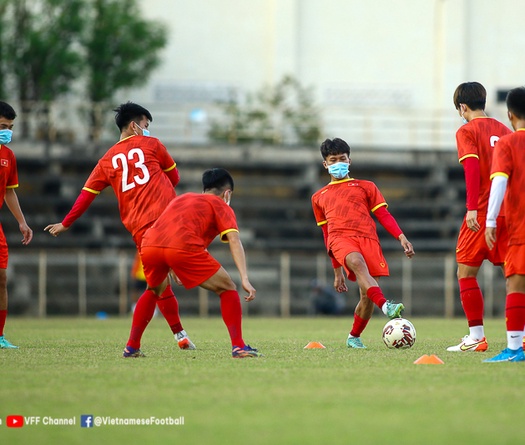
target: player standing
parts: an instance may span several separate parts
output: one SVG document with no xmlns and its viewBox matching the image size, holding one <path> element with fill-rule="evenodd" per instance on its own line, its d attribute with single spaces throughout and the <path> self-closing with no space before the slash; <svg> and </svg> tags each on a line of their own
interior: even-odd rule
<svg viewBox="0 0 525 445">
<path fill-rule="evenodd" d="M 11 142 L 13 125 L 16 113 L 10 105 L 4 102 L 0 102 L 0 193 L 3 199 L 0 203 L 0 208 L 4 201 L 15 218 L 18 222 L 20 231 L 23 235 L 22 244 L 27 245 L 32 239 L 33 233 L 27 224 L 19 203 L 15 190 L 18 186 L 18 179 L 16 159 L 12 150 L 5 145 Z M 1 224 L 0 226 L 0 349 L 16 349 L 19 347 L 10 343 L 4 336 L 4 329 L 6 321 L 8 305 L 7 278 L 8 254 L 8 248 L 6 239 Z"/>
<path fill-rule="evenodd" d="M 522 344 L 525 321 L 525 194 L 525 87 L 518 87 L 509 91 L 506 101 L 509 119 L 515 132 L 501 138 L 495 148 L 492 164 L 492 171 L 490 176 L 492 180 L 485 231 L 485 236 L 488 247 L 492 249 L 496 242 L 500 242 L 497 229 L 501 223 L 496 219 L 503 199 L 506 210 L 506 222 L 508 233 L 508 249 L 505 259 L 506 293 L 506 313 L 507 347 L 500 354 L 484 361 L 489 362 L 521 362 L 525 360 Z"/>
<path fill-rule="evenodd" d="M 126 229 L 130 232 L 139 252 L 143 236 L 170 202 L 176 195 L 174 187 L 178 184 L 180 178 L 175 162 L 165 147 L 157 138 L 149 137 L 149 124 L 153 120 L 149 111 L 138 104 L 128 102 L 115 109 L 115 121 L 121 133 L 119 141 L 104 154 L 91 173 L 71 210 L 61 223 L 51 224 L 44 229 L 55 237 L 69 228 L 87 209 L 97 195 L 108 186 L 112 187 L 117 197 L 121 219 Z M 148 324 L 154 312 L 156 303 L 166 319 L 181 349 L 195 349 L 194 345 L 188 337 L 182 326 L 179 315 L 178 303 L 168 282 L 162 297 L 157 300 L 145 291 L 138 300 L 133 316 L 132 329 L 140 329 Z"/>
<path fill-rule="evenodd" d="M 234 187 L 233 179 L 227 171 L 221 168 L 205 170 L 202 178 L 203 194 L 187 193 L 174 199 L 145 235 L 142 243 L 141 252 L 144 270 L 148 284 L 148 290 L 154 298 L 162 294 L 170 268 L 174 272 L 181 284 L 188 289 L 199 286 L 216 293 L 220 298 L 221 314 L 230 336 L 233 358 L 259 357 L 258 351 L 245 344 L 242 334 L 242 309 L 235 283 L 220 263 L 211 256 L 207 249 L 210 244 L 219 234 L 221 241 L 229 243 L 231 253 L 241 278 L 243 289 L 249 294 L 244 297 L 247 302 L 255 299 L 256 291 L 249 281 L 244 251 L 239 235 L 235 214 L 229 205 Z M 132 331 L 125 350 L 134 353 L 136 357 L 143 356 L 140 350 L 141 333 Z"/>
<path fill-rule="evenodd" d="M 459 85 L 454 92 L 453 102 L 465 124 L 457 131 L 456 136 L 459 161 L 464 169 L 466 188 L 466 205 L 467 211 L 459 232 L 456 249 L 456 259 L 458 264 L 457 275 L 462 306 L 468 322 L 469 332 L 458 345 L 448 347 L 446 351 L 461 352 L 485 352 L 488 348 L 483 325 L 484 303 L 482 292 L 477 280 L 477 275 L 484 260 L 488 260 L 497 266 L 503 266 L 507 244 L 507 236 L 503 212 L 499 214 L 498 231 L 498 242 L 494 250 L 489 250 L 485 241 L 484 232 L 490 188 L 490 172 L 494 147 L 499 138 L 511 132 L 505 125 L 485 114 L 486 89 L 479 82 L 467 82 Z"/>
<path fill-rule="evenodd" d="M 358 283 L 360 292 L 360 300 L 355 309 L 353 325 L 347 340 L 347 347 L 352 348 L 365 348 L 360 338 L 373 313 L 374 303 L 391 319 L 399 317 L 404 309 L 403 304 L 387 301 L 378 285 L 379 276 L 389 276 L 389 270 L 380 245 L 372 213 L 392 236 L 399 240 L 407 257 L 411 258 L 414 254 L 413 247 L 402 232 L 394 218 L 388 211 L 386 202 L 376 185 L 370 181 L 349 178 L 350 148 L 346 142 L 338 138 L 332 140 L 326 139 L 320 147 L 324 165 L 331 177 L 331 182 L 316 192 L 312 197 L 313 212 L 318 225 L 322 228 L 326 247 L 334 268 L 334 288 L 339 292 L 348 291 L 342 269 L 344 268 L 349 279 Z"/>
</svg>

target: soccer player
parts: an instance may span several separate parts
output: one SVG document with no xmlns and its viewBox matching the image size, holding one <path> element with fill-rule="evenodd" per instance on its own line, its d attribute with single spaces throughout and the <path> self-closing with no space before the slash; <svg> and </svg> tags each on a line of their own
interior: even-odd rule
<svg viewBox="0 0 525 445">
<path fill-rule="evenodd" d="M 125 227 L 131 234 L 139 252 L 143 236 L 170 202 L 176 195 L 174 187 L 178 184 L 180 178 L 175 162 L 163 144 L 157 139 L 149 136 L 149 124 L 153 120 L 149 111 L 138 104 L 128 102 L 115 109 L 115 121 L 121 133 L 119 141 L 104 154 L 91 173 L 73 207 L 61 223 L 48 225 L 44 230 L 56 237 L 70 227 L 87 209 L 97 195 L 108 186 L 112 187 L 117 197 L 121 219 Z M 196 349 L 182 326 L 179 315 L 178 303 L 168 282 L 162 297 L 157 299 L 145 292 L 141 295 L 134 311 L 132 325 L 134 329 L 141 329 L 149 323 L 151 317 L 148 313 L 153 312 L 156 304 L 168 323 L 181 349 Z"/>
<path fill-rule="evenodd" d="M 350 147 L 343 139 L 325 139 L 320 148 L 324 165 L 331 177 L 331 182 L 312 195 L 313 212 L 318 225 L 322 228 L 325 242 L 334 270 L 334 288 L 339 292 L 348 291 L 342 269 L 344 268 L 349 279 L 358 283 L 360 294 L 360 300 L 355 309 L 353 325 L 347 340 L 347 347 L 352 348 L 365 348 L 360 337 L 373 314 L 374 303 L 391 319 L 399 317 L 404 309 L 403 304 L 387 301 L 378 285 L 379 276 L 389 276 L 389 270 L 380 245 L 372 213 L 392 236 L 399 240 L 406 256 L 410 258 L 415 254 L 413 247 L 401 230 L 393 217 L 387 210 L 387 204 L 380 191 L 373 182 L 349 177 L 350 155 Z"/>
<path fill-rule="evenodd" d="M 492 180 L 486 223 L 485 236 L 487 244 L 490 249 L 494 248 L 495 243 L 499 242 L 497 229 L 500 223 L 497 218 L 502 201 L 507 209 L 506 220 L 508 235 L 508 248 L 505 259 L 506 293 L 506 314 L 507 348 L 497 355 L 484 361 L 489 362 L 524 362 L 525 358 L 522 345 L 525 323 L 525 217 L 525 192 L 525 87 L 518 87 L 509 91 L 506 100 L 509 119 L 515 132 L 501 138 L 495 148 L 490 176 Z"/>
<path fill-rule="evenodd" d="M 486 89 L 479 82 L 467 82 L 459 85 L 454 92 L 453 101 L 456 109 L 463 120 L 464 124 L 456 133 L 458 158 L 464 169 L 466 188 L 466 205 L 467 211 L 459 232 L 456 249 L 457 275 L 462 306 L 468 322 L 469 334 L 463 337 L 459 344 L 447 348 L 447 351 L 460 352 L 485 352 L 488 348 L 483 326 L 484 304 L 483 296 L 476 277 L 484 260 L 488 260 L 496 266 L 503 266 L 507 244 L 507 236 L 503 212 L 499 215 L 498 232 L 498 242 L 494 250 L 489 250 L 484 238 L 484 232 L 490 185 L 490 172 L 494 147 L 499 138 L 511 132 L 507 126 L 485 114 Z"/>
<path fill-rule="evenodd" d="M 27 245 L 32 240 L 33 232 L 27 224 L 19 203 L 15 190 L 18 186 L 18 179 L 16 159 L 12 150 L 5 145 L 11 142 L 13 125 L 16 113 L 10 105 L 4 102 L 0 102 L 0 193 L 4 200 L 0 204 L 0 208 L 4 201 L 15 218 L 18 222 L 20 231 L 23 235 L 22 244 Z M 7 280 L 8 252 L 8 248 L 5 236 L 1 224 L 0 226 L 0 349 L 16 349 L 19 347 L 10 343 L 4 336 L 4 329 L 6 322 L 8 303 Z"/>
<path fill-rule="evenodd" d="M 141 247 L 141 256 L 151 298 L 156 298 L 162 294 L 170 268 L 174 272 L 179 283 L 188 289 L 200 286 L 219 295 L 222 318 L 228 330 L 231 341 L 233 358 L 257 357 L 261 355 L 258 351 L 245 344 L 242 334 L 242 310 L 239 296 L 234 282 L 220 263 L 211 256 L 207 249 L 215 237 L 219 234 L 221 241 L 228 243 L 234 261 L 239 272 L 243 289 L 249 294 L 243 298 L 249 302 L 255 298 L 256 292 L 248 277 L 244 250 L 239 235 L 235 214 L 229 205 L 234 187 L 233 179 L 227 171 L 221 168 L 214 168 L 205 171 L 202 176 L 203 194 L 187 193 L 174 199 L 145 235 Z M 132 330 L 125 351 L 136 357 L 144 356 L 140 350 L 141 333 Z"/>
</svg>

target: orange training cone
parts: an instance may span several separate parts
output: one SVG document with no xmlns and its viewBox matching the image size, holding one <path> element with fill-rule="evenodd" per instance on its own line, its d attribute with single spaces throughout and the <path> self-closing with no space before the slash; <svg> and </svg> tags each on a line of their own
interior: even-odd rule
<svg viewBox="0 0 525 445">
<path fill-rule="evenodd" d="M 426 355 L 426 354 L 418 358 L 415 362 L 414 360 L 414 364 L 444 364 L 444 363 L 440 358 L 433 354 L 431 355 Z"/>
<path fill-rule="evenodd" d="M 326 348 L 322 343 L 318 342 L 310 342 L 303 348 L 306 349 L 324 349 Z"/>
</svg>

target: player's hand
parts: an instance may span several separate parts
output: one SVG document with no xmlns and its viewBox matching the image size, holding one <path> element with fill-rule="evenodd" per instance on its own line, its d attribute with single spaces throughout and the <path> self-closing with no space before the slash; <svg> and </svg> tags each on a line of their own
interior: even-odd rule
<svg viewBox="0 0 525 445">
<path fill-rule="evenodd" d="M 248 292 L 248 295 L 244 296 L 244 300 L 248 302 L 254 300 L 256 295 L 256 291 L 255 289 L 251 284 L 248 279 L 246 279 L 242 281 L 242 286 L 245 291 Z"/>
<path fill-rule="evenodd" d="M 466 221 L 467 227 L 471 230 L 475 232 L 479 231 L 481 227 L 480 226 L 477 219 L 477 210 L 468 210 L 466 216 Z"/>
<path fill-rule="evenodd" d="M 33 237 L 33 232 L 31 228 L 25 223 L 19 225 L 20 231 L 23 235 L 22 244 L 25 245 L 29 244 Z"/>
<path fill-rule="evenodd" d="M 61 233 L 67 231 L 69 228 L 62 225 L 64 224 L 60 223 L 55 223 L 57 224 L 52 224 L 45 227 L 43 231 L 48 231 L 52 236 L 56 237 Z"/>
<path fill-rule="evenodd" d="M 342 268 L 338 268 L 340 269 L 334 269 L 335 276 L 334 279 L 334 288 L 338 293 L 342 293 L 347 291 L 348 290 L 343 273 L 342 272 Z"/>
<path fill-rule="evenodd" d="M 485 239 L 488 247 L 492 250 L 496 241 L 496 228 L 488 227 L 486 227 L 485 232 Z"/>
<path fill-rule="evenodd" d="M 175 281 L 177 285 L 182 286 L 183 284 L 179 278 L 176 275 L 173 271 L 174 270 L 170 270 L 169 274 L 174 281 Z"/>
<path fill-rule="evenodd" d="M 399 240 L 404 250 L 405 255 L 409 258 L 412 258 L 415 254 L 414 248 L 413 247 L 404 234 L 399 235 Z"/>
</svg>

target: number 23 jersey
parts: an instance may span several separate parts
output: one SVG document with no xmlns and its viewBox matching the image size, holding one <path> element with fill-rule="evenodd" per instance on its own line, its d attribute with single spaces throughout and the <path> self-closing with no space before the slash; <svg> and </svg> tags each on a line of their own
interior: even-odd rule
<svg viewBox="0 0 525 445">
<path fill-rule="evenodd" d="M 117 197 L 121 219 L 127 230 L 133 235 L 139 230 L 155 221 L 176 195 L 173 185 L 165 173 L 176 168 L 175 162 L 163 144 L 155 137 L 131 136 L 120 141 L 108 150 L 98 162 L 82 189 L 92 193 L 98 194 L 108 186 L 112 187 Z"/>
</svg>

